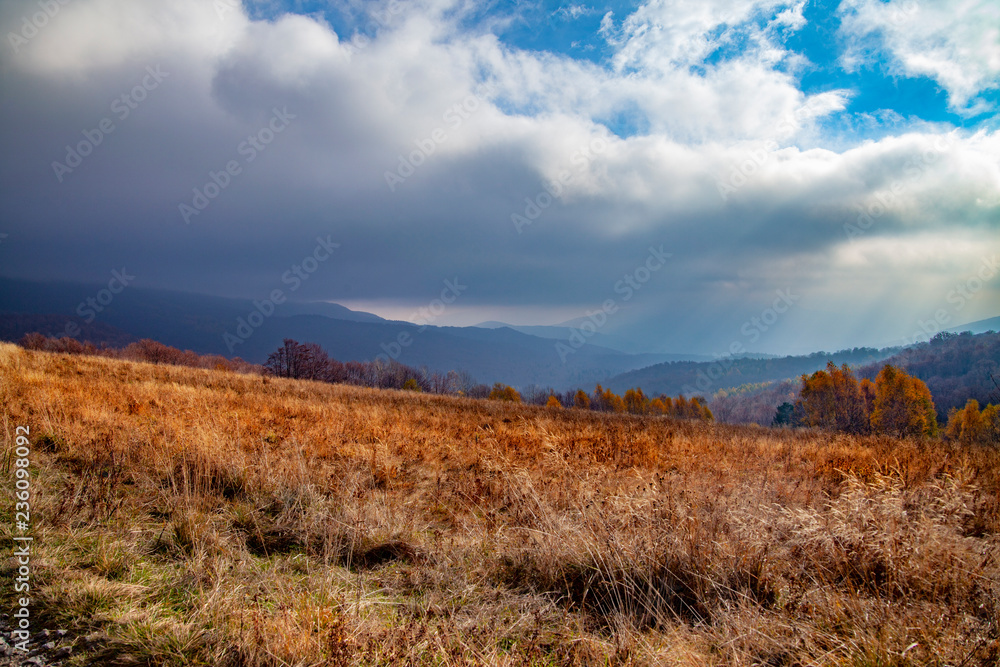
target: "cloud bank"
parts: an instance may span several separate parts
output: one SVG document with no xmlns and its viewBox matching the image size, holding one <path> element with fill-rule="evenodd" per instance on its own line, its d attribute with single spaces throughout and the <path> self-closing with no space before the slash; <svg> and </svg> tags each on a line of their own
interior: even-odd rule
<svg viewBox="0 0 1000 667">
<path fill-rule="evenodd" d="M 302 15 L 283 7 L 188 0 L 6 2 L 0 12 L 4 36 L 0 153 L 0 231 L 10 235 L 0 247 L 5 275 L 38 279 L 101 280 L 112 267 L 135 267 L 136 284 L 244 297 L 266 295 L 283 269 L 328 233 L 343 250 L 301 289 L 302 296 L 397 313 L 422 306 L 456 275 L 468 288 L 441 321 L 468 324 L 498 313 L 518 323 L 552 323 L 579 316 L 615 295 L 615 286 L 661 244 L 673 257 L 607 325 L 662 351 L 724 352 L 739 335 L 741 323 L 770 304 L 775 290 L 792 290 L 800 300 L 760 341 L 758 349 L 799 351 L 895 341 L 940 307 L 951 307 L 955 324 L 997 314 L 998 284 L 990 281 L 959 310 L 946 304 L 949 291 L 1000 250 L 1000 137 L 989 119 L 974 128 L 924 121 L 910 112 L 911 121 L 846 145 L 828 127 L 851 113 L 851 82 L 810 91 L 800 84 L 810 60 L 788 44 L 808 23 L 803 2 L 734 0 L 653 2 L 602 14 L 597 32 L 611 55 L 597 63 L 564 51 L 518 48 L 503 36 L 514 15 L 499 8 L 484 16 L 472 3 L 439 0 L 341 5 L 335 13 Z M 835 35 L 845 72 L 878 62 L 899 75 L 929 77 L 947 92 L 949 105 L 962 114 L 990 112 L 999 69 L 996 9 L 989 3 L 845 2 Z M 559 20 L 596 20 L 594 8 L 566 9 Z"/>
</svg>

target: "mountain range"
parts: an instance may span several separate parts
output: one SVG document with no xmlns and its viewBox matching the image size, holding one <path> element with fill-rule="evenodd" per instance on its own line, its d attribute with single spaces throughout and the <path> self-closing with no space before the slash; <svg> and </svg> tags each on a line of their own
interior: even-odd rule
<svg viewBox="0 0 1000 667">
<path fill-rule="evenodd" d="M 481 383 L 503 382 L 522 389 L 533 385 L 561 390 L 602 384 L 618 392 L 640 386 L 649 394 L 709 395 L 721 389 L 794 377 L 820 369 L 830 360 L 856 367 L 879 361 L 899 352 L 902 347 L 866 348 L 783 357 L 747 354 L 716 359 L 696 354 L 659 354 L 640 351 L 625 337 L 599 332 L 588 334 L 586 341 L 570 342 L 578 321 L 552 326 L 518 326 L 492 321 L 469 327 L 420 326 L 325 302 L 262 302 L 129 286 L 31 282 L 0 277 L 0 339 L 14 341 L 34 330 L 49 336 L 68 335 L 100 345 L 120 347 L 145 337 L 202 354 L 219 354 L 261 364 L 286 338 L 319 344 L 333 357 L 342 361 L 364 361 L 380 357 L 438 372 L 464 371 Z M 976 333 L 1000 329 L 1000 316 L 951 329 Z"/>
<path fill-rule="evenodd" d="M 51 336 L 68 335 L 100 345 L 118 346 L 148 337 L 181 349 L 189 349 L 202 354 L 220 354 L 260 363 L 287 338 L 320 344 L 331 356 L 342 361 L 372 360 L 380 355 L 414 366 L 440 372 L 460 369 L 483 383 L 501 382 L 522 388 L 533 384 L 556 387 L 588 386 L 623 372 L 666 361 L 697 359 L 699 355 L 635 354 L 587 343 L 561 356 L 556 349 L 557 338 L 571 334 L 568 327 L 528 327 L 546 335 L 535 335 L 504 325 L 492 327 L 459 327 L 419 326 L 411 323 L 387 320 L 376 315 L 325 302 L 274 304 L 188 293 L 118 285 L 88 285 L 64 283 L 42 283 L 0 278 L 0 339 L 15 341 L 32 330 Z"/>
</svg>

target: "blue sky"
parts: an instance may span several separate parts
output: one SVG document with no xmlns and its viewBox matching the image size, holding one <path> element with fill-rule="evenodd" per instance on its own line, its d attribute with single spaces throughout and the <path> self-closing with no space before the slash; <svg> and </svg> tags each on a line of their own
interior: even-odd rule
<svg viewBox="0 0 1000 667">
<path fill-rule="evenodd" d="M 823 120 L 825 131 L 848 142 L 879 138 L 906 130 L 914 122 L 942 123 L 968 129 L 997 127 L 996 110 L 1000 95 L 995 82 L 978 93 L 987 106 L 977 112 L 959 113 L 949 105 L 948 90 L 927 73 L 907 72 L 876 30 L 866 46 L 874 57 L 856 67 L 846 67 L 841 59 L 849 39 L 843 34 L 841 1 L 837 0 L 808 1 L 801 6 L 802 24 L 777 31 L 777 43 L 805 61 L 788 68 L 801 92 L 808 94 L 847 89 L 851 94 L 845 109 Z M 637 7 L 638 3 L 616 2 L 499 2 L 477 3 L 459 24 L 470 33 L 485 32 L 495 35 L 502 44 L 511 49 L 548 53 L 609 68 L 616 52 L 602 28 L 602 22 L 623 22 Z M 315 17 L 329 24 L 339 35 L 348 36 L 360 33 L 375 39 L 381 26 L 377 17 L 390 15 L 390 8 L 366 12 L 364 4 L 339 2 L 297 1 L 281 3 L 247 4 L 250 15 L 271 22 L 287 12 Z M 749 16 L 713 27 L 709 36 L 719 43 L 701 62 L 690 66 L 697 71 L 742 56 L 752 45 L 752 31 L 763 29 L 790 4 L 760 9 Z M 645 132 L 649 125 L 627 111 L 602 120 L 618 135 L 625 137 Z M 897 3 L 896 11 L 903 19 L 920 12 L 916 1 Z"/>
<path fill-rule="evenodd" d="M 404 319 L 434 298 L 443 280 L 459 278 L 470 286 L 439 320 L 444 325 L 503 319 L 518 324 L 551 324 L 578 318 L 611 297 L 620 307 L 606 329 L 659 351 L 722 353 L 736 340 L 757 351 L 784 352 L 899 342 L 941 311 L 953 325 L 999 314 L 997 280 L 980 276 L 1000 248 L 1000 6 L 976 0 L 844 0 L 805 3 L 776 0 L 652 0 L 642 3 L 468 2 L 461 0 L 294 2 L 216 0 L 73 0 L 28 34 L 38 3 L 18 0 L 1 5 L 0 115 L 7 131 L 0 141 L 0 271 L 11 277 L 98 281 L 115 267 L 142 266 L 136 284 L 256 299 L 323 234 L 335 237 L 345 251 L 298 294 Z M 751 343 L 740 331 L 785 289 L 800 296 L 793 307 Z M 617 289 L 661 245 L 672 259 L 637 289 Z M 958 306 L 953 294 L 972 280 L 981 286 Z M 72 168 L 72 151 L 99 137 Z M 125 117 L 113 105 L 137 91 Z M 150 88 L 149 67 L 170 73 Z M 93 134 L 105 119 L 114 131 Z"/>
</svg>

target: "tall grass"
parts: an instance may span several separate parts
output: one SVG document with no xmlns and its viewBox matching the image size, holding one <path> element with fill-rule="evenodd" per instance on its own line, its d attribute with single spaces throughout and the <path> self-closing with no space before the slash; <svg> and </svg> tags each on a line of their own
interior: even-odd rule
<svg viewBox="0 0 1000 667">
<path fill-rule="evenodd" d="M 39 626 L 66 627 L 79 639 L 74 664 L 332 665 L 395 664 L 994 665 L 1000 655 L 1000 452 L 986 448 L 614 415 L 286 380 L 233 373 L 28 351 L 0 344 L 0 394 L 7 456 L 15 425 L 31 426 L 36 545 L 33 609 Z M 10 532 L 13 484 L 6 483 L 3 531 Z M 8 559 L 1 574 L 11 580 L 16 566 Z M 13 594 L 8 582 L 0 594 L 9 605 Z"/>
</svg>

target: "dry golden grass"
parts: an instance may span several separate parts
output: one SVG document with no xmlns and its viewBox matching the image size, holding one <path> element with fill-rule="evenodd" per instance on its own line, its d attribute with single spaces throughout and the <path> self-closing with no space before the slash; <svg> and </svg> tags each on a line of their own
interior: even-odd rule
<svg viewBox="0 0 1000 667">
<path fill-rule="evenodd" d="M 103 637 L 74 664 L 232 665 L 563 664 L 802 665 L 996 665 L 1000 651 L 1000 452 L 945 444 L 693 423 L 263 378 L 258 376 L 33 352 L 0 344 L 0 383 L 7 468 L 16 425 L 30 426 L 33 444 L 34 622 Z M 14 564 L 6 560 L 2 598 L 10 606 Z M 12 530 L 13 502 L 4 503 L 4 532 Z"/>
</svg>

